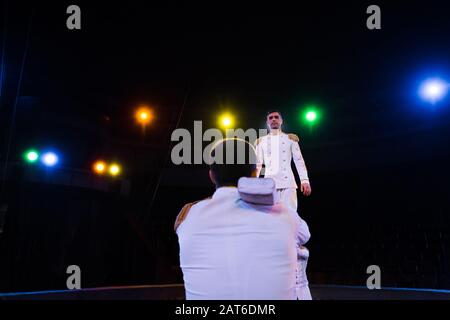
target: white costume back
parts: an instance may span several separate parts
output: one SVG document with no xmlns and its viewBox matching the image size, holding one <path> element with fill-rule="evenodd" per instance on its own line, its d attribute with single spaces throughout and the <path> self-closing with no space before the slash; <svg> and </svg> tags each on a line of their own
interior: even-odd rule
<svg viewBox="0 0 450 320">
<path fill-rule="evenodd" d="M 177 229 L 180 247 L 180 264 L 182 268 L 187 299 L 210 299 L 215 300 L 228 299 L 232 300 L 245 299 L 266 300 L 264 299 L 283 300 L 295 299 L 296 274 L 295 273 L 297 260 L 296 243 L 300 237 L 305 243 L 310 236 L 307 224 L 298 217 L 297 213 L 280 203 L 272 206 L 254 205 L 241 201 L 237 188 L 225 187 L 216 190 L 212 198 L 197 203 L 190 208 L 189 212 Z"/>
</svg>

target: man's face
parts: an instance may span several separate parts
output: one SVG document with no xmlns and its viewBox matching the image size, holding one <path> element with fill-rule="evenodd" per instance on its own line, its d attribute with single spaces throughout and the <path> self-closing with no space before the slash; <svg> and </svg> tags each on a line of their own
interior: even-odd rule
<svg viewBox="0 0 450 320">
<path fill-rule="evenodd" d="M 267 117 L 267 126 L 271 129 L 280 129 L 283 122 L 283 121 L 280 114 L 277 112 L 272 112 L 274 113 L 270 113 Z"/>
</svg>

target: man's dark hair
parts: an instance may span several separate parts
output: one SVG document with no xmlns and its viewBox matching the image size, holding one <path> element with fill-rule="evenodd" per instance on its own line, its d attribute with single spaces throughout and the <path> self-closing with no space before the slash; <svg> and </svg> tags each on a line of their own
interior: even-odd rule
<svg viewBox="0 0 450 320">
<path fill-rule="evenodd" d="M 227 186 L 237 186 L 238 180 L 242 177 L 250 177 L 256 168 L 256 154 L 253 146 L 243 140 L 234 138 L 232 139 L 226 139 L 222 140 L 215 145 L 211 152 L 211 163 L 210 168 L 214 175 L 216 184 L 218 187 Z"/>
<path fill-rule="evenodd" d="M 266 117 L 270 115 L 272 113 L 278 113 L 282 119 L 282 115 L 280 111 L 275 109 L 273 110 L 269 110 L 266 115 Z"/>
</svg>

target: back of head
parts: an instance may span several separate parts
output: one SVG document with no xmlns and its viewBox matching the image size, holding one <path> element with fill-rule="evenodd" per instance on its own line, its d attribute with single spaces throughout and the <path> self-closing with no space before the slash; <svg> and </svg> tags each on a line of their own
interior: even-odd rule
<svg viewBox="0 0 450 320">
<path fill-rule="evenodd" d="M 249 143 L 247 141 L 235 138 L 230 138 L 219 141 L 213 148 L 211 152 L 211 163 L 210 168 L 211 172 L 214 177 L 214 181 L 217 187 L 230 186 L 237 186 L 238 180 L 242 177 L 250 177 L 254 175 L 256 167 L 256 153 L 254 147 Z"/>
</svg>

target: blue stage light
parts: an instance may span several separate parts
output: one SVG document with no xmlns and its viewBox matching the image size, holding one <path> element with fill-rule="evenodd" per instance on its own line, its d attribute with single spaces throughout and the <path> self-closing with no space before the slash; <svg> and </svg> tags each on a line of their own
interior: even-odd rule
<svg viewBox="0 0 450 320">
<path fill-rule="evenodd" d="M 437 78 L 432 78 L 424 81 L 421 85 L 419 89 L 419 94 L 421 98 L 434 104 L 445 97 L 448 91 L 449 87 L 449 83 L 441 79 Z"/>
<path fill-rule="evenodd" d="M 59 158 L 57 154 L 53 152 L 47 152 L 43 154 L 41 158 L 44 165 L 51 167 L 55 166 L 59 161 Z"/>
</svg>

